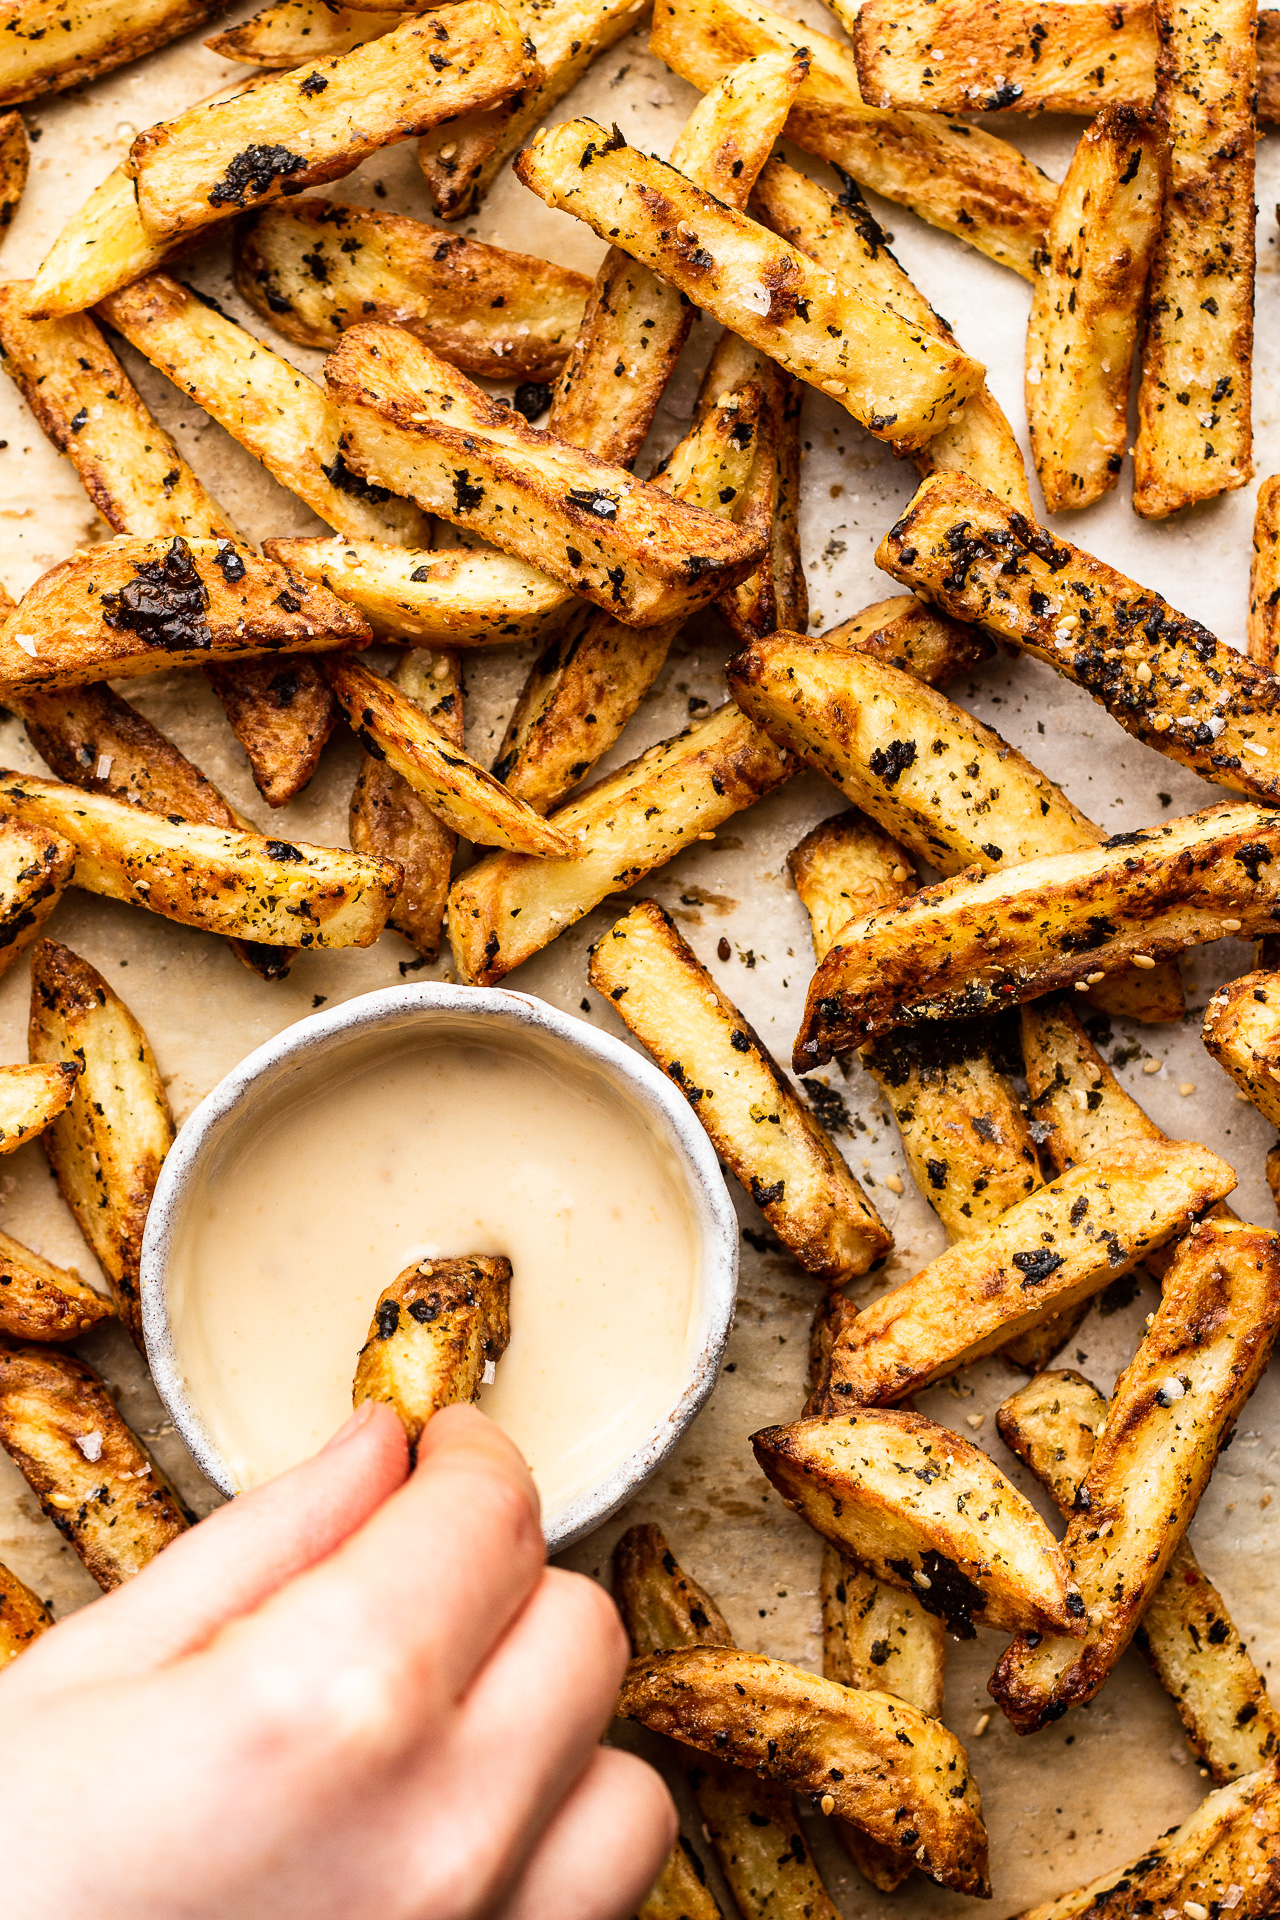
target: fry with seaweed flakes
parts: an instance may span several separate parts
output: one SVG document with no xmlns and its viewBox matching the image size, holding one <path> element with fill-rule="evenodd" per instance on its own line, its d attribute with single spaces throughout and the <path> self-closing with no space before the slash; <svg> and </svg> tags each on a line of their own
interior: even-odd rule
<svg viewBox="0 0 1280 1920">
<path fill-rule="evenodd" d="M 354 1406 L 373 1399 L 388 1402 L 402 1422 L 413 1454 L 425 1423 L 445 1405 L 475 1402 L 483 1379 L 504 1353 L 510 1337 L 509 1296 L 512 1268 L 506 1257 L 471 1255 L 460 1258 L 414 1261 L 378 1297 L 366 1342 L 357 1361 L 353 1390 Z"/>
<path fill-rule="evenodd" d="M 915 877 L 906 850 L 855 808 L 827 819 L 811 830 L 788 854 L 787 863 L 797 893 L 809 916 L 816 958 L 821 961 L 846 923 L 882 907 L 895 905 L 915 889 Z"/>
<path fill-rule="evenodd" d="M 1204 1046 L 1270 1123 L 1280 1127 L 1280 974 L 1257 970 L 1218 989 L 1208 1004 L 1202 1030 Z"/>
<path fill-rule="evenodd" d="M 347 53 L 365 42 L 384 35 L 403 22 L 403 9 L 374 12 L 328 4 L 330 0 L 278 0 L 244 21 L 206 39 L 205 46 L 227 60 L 272 69 L 296 67 L 306 61 Z"/>
<path fill-rule="evenodd" d="M 74 1093 L 78 1070 L 74 1063 L 0 1065 L 0 1155 L 8 1154 L 40 1134 L 69 1103 Z"/>
<path fill-rule="evenodd" d="M 640 901 L 593 947 L 588 977 L 690 1103 L 717 1150 L 802 1267 L 838 1289 L 888 1253 L 893 1240 L 824 1128 L 791 1087 L 758 1035 L 705 970 L 663 909 L 652 901 Z"/>
<path fill-rule="evenodd" d="M 270 807 L 284 806 L 310 783 L 336 721 L 336 707 L 327 681 L 315 660 L 297 656 L 283 660 L 249 659 L 203 670 L 222 705 L 236 737 L 245 750 L 257 789 Z"/>
<path fill-rule="evenodd" d="M 18 1656 L 30 1643 L 53 1624 L 52 1616 L 43 1602 L 8 1568 L 0 1564 L 0 1670 Z"/>
<path fill-rule="evenodd" d="M 59 1267 L 0 1231 L 0 1333 L 8 1340 L 50 1342 L 75 1340 L 116 1313 L 111 1300 L 81 1280 L 77 1272 Z"/>
<path fill-rule="evenodd" d="M 0 54 L 0 105 L 11 105 L 89 82 L 166 45 L 204 23 L 219 7 L 219 0 L 132 0 L 128 6 L 103 6 L 99 0 L 19 0 L 8 8 Z"/>
<path fill-rule="evenodd" d="M 857 649 L 913 675 L 926 684 L 940 686 L 983 663 L 995 649 L 982 629 L 950 618 L 910 593 L 890 597 L 873 604 L 821 634 L 807 636 L 813 644 Z"/>
<path fill-rule="evenodd" d="M 0 821 L 0 977 L 5 973 L 35 938 L 74 877 L 75 851 L 69 840 L 41 823 L 20 821 L 9 809 Z"/>
<path fill-rule="evenodd" d="M 1280 475 L 1263 480 L 1258 492 L 1253 532 L 1247 640 L 1248 657 L 1259 667 L 1274 675 L 1280 665 Z"/>
<path fill-rule="evenodd" d="M 0 235 L 10 225 L 26 186 L 29 171 L 30 151 L 25 126 L 19 113 L 0 114 Z"/>
<path fill-rule="evenodd" d="M 681 1834 L 652 1889 L 637 1909 L 636 1920 L 722 1920 L 721 1909 L 706 1883 L 706 1872 L 692 1844 Z"/>
<path fill-rule="evenodd" d="M 1029 1094 L 1028 1111 L 1038 1124 L 1039 1149 L 1056 1174 L 1127 1139 L 1164 1140 L 1167 1136 L 1124 1089 L 1082 1027 L 1072 1008 L 1062 1001 L 1046 998 L 1027 1003 L 1021 1010 L 1022 1053 Z"/>
</svg>

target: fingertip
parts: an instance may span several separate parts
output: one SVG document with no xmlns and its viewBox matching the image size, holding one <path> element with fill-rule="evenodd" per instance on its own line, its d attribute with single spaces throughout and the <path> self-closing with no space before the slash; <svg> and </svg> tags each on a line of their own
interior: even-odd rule
<svg viewBox="0 0 1280 1920">
<path fill-rule="evenodd" d="M 506 1484 L 524 1500 L 535 1524 L 540 1524 L 540 1499 L 531 1471 L 516 1445 L 497 1424 L 471 1405 L 455 1404 L 442 1409 L 427 1423 L 418 1442 L 416 1471 L 420 1475 L 461 1469 L 477 1471 Z"/>
</svg>

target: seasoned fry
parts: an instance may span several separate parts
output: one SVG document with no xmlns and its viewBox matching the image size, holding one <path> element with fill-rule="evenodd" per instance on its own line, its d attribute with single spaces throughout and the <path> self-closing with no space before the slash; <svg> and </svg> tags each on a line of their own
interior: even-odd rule
<svg viewBox="0 0 1280 1920">
<path fill-rule="evenodd" d="M 929 1718 L 940 1718 L 944 1703 L 945 1632 L 937 1613 L 926 1610 L 918 1591 L 889 1586 L 827 1542 L 823 1551 L 820 1588 L 823 1619 L 823 1669 L 826 1677 L 843 1685 L 884 1691 L 905 1700 Z"/>
<path fill-rule="evenodd" d="M 76 855 L 68 837 L 58 835 L 42 823 L 24 822 L 9 815 L 0 819 L 0 976 L 7 972 L 22 951 L 32 942 L 73 878 Z"/>
<path fill-rule="evenodd" d="M 1013 146 L 975 126 L 954 126 L 936 114 L 887 113 L 864 103 L 851 51 L 834 39 L 803 26 L 759 0 L 665 0 L 655 11 L 651 48 L 684 78 L 704 90 L 746 57 L 770 49 L 808 48 L 812 67 L 789 118 L 785 132 L 797 146 L 841 168 L 863 186 L 914 210 L 918 215 L 1030 279 L 1036 250 L 1042 245 L 1057 188 Z"/>
<path fill-rule="evenodd" d="M 0 63 L 0 105 L 10 105 L 91 81 L 168 43 L 202 24 L 217 10 L 218 0 L 125 0 L 105 7 L 97 0 L 20 0 L 7 11 Z"/>
<path fill-rule="evenodd" d="M 392 31 L 332 59 L 295 69 L 225 103 L 192 109 L 137 136 L 124 167 L 134 182 L 143 229 L 155 239 L 171 242 L 262 202 L 346 175 L 373 151 L 406 139 L 447 118 L 496 103 L 538 77 L 539 69 L 515 20 L 492 0 L 462 0 L 418 18 L 410 17 Z"/>
<path fill-rule="evenodd" d="M 33 1061 L 79 1067 L 72 1100 L 42 1136 L 56 1181 L 85 1239 L 107 1277 L 119 1314 L 140 1350 L 144 1350 L 138 1275 L 145 1221 L 160 1168 L 174 1137 L 173 1119 L 157 1065 L 143 1029 L 123 1001 L 89 963 L 66 947 L 43 938 L 33 953 L 29 1049 Z"/>
<path fill-rule="evenodd" d="M 69 1103 L 74 1092 L 78 1069 L 72 1063 L 51 1065 L 33 1063 L 0 1067 L 0 1155 L 11 1153 L 44 1130 Z"/>
<path fill-rule="evenodd" d="M 1271 1124 L 1280 1126 L 1280 974 L 1257 970 L 1220 988 L 1209 1002 L 1202 1029 L 1202 1043 Z"/>
<path fill-rule="evenodd" d="M 404 1426 L 412 1456 L 426 1422 L 443 1406 L 476 1401 L 482 1381 L 505 1351 L 510 1338 L 509 1293 L 512 1269 L 506 1257 L 473 1255 L 462 1258 L 415 1262 L 378 1296 L 367 1340 L 357 1361 L 353 1391 L 354 1406 L 371 1399 L 389 1402 Z"/>
<path fill-rule="evenodd" d="M 70 1543 L 102 1590 L 110 1591 L 130 1578 L 184 1531 L 190 1522 L 175 1492 L 122 1419 L 104 1382 L 89 1366 L 71 1354 L 29 1347 L 0 1352 L 0 1441 L 35 1492 L 47 1517 Z"/>
<path fill-rule="evenodd" d="M 1154 115 L 1122 106 L 1104 108 L 1079 141 L 1050 222 L 1045 252 L 1034 286 L 1027 337 L 1025 391 L 1033 455 L 1046 506 L 1052 512 L 1090 505 L 1116 486 L 1126 448 L 1130 374 L 1150 266 L 1160 226 L 1165 167 L 1164 134 Z"/>
<path fill-rule="evenodd" d="M 122 538 L 79 552 L 41 577 L 7 618 L 0 640 L 0 683 L 20 696 L 111 678 L 136 677 L 213 659 L 316 651 L 365 644 L 370 633 L 361 616 L 321 585 L 304 583 L 273 562 L 226 540 L 174 538 L 153 540 Z"/>
<path fill-rule="evenodd" d="M 844 1406 L 897 1401 L 1001 1346 L 1009 1337 L 1093 1295 L 1185 1228 L 1189 1220 L 1235 1188 L 1235 1172 L 1214 1154 L 1194 1143 L 1128 1140 L 1074 1168 L 1012 1206 L 990 1228 L 948 1248 L 911 1279 L 843 1321 L 832 1342 L 828 1383 L 813 1396 L 812 1413 L 836 1413 Z"/>
<path fill-rule="evenodd" d="M 690 1842 L 681 1833 L 653 1889 L 637 1909 L 636 1920 L 723 1920 L 719 1906 L 706 1884 L 705 1869 Z"/>
<path fill-rule="evenodd" d="M 337 717 L 330 686 L 315 661 L 302 655 L 283 660 L 260 659 L 205 669 L 206 676 L 222 704 L 236 736 L 246 750 L 255 784 L 270 807 L 287 805 L 310 782 Z"/>
<path fill-rule="evenodd" d="M 288 205 L 273 203 L 250 217 L 239 227 L 235 244 L 235 284 L 244 298 L 277 332 L 298 345 L 329 351 L 340 330 L 375 319 L 407 328 L 448 361 L 473 375 L 499 380 L 544 381 L 558 373 L 572 345 L 592 283 L 585 276 L 537 258 L 455 236 L 403 216 L 310 198 Z"/>
<path fill-rule="evenodd" d="M 572 213 L 659 274 L 685 296 L 800 379 L 829 393 L 875 436 L 914 447 L 929 439 L 982 381 L 982 368 L 957 349 L 879 307 L 855 289 L 843 285 L 752 221 L 588 119 L 578 119 L 539 135 L 513 163 L 519 179 L 549 204 Z"/>
<path fill-rule="evenodd" d="M 499 106 L 469 112 L 423 134 L 417 154 L 435 213 L 445 220 L 458 220 L 474 212 L 493 184 L 507 159 L 541 123 L 600 55 L 638 24 L 646 10 L 647 0 L 522 0 L 511 9 L 534 49 L 542 75 Z"/>
<path fill-rule="evenodd" d="M 1083 1605 L 1058 1547 L 1044 1522 L 980 1449 L 915 1412 L 860 1409 L 856 1414 L 806 1419 L 752 1434 L 752 1447 L 763 1472 L 786 1501 L 815 1531 L 877 1578 L 912 1594 L 958 1638 L 974 1638 L 976 1623 L 1018 1631 L 1080 1633 Z"/>
<path fill-rule="evenodd" d="M 913 1854 L 915 1864 L 930 1877 L 966 1893 L 986 1893 L 986 1840 L 977 1788 L 970 1775 L 964 1750 L 944 1726 L 889 1695 L 841 1686 L 765 1656 L 720 1647 L 687 1647 L 634 1660 L 622 1685 L 618 1713 L 727 1761 L 820 1796 L 824 1810 L 850 1820 L 882 1842 Z"/>
<path fill-rule="evenodd" d="M 1253 534 L 1247 638 L 1247 653 L 1256 665 L 1274 675 L 1280 665 L 1280 475 L 1263 480 L 1258 492 Z"/>
<path fill-rule="evenodd" d="M 399 871 L 395 864 L 336 849 L 299 844 L 152 813 L 105 795 L 86 792 L 35 776 L 0 770 L 0 806 L 25 821 L 56 830 L 75 848 L 74 884 L 90 892 L 144 906 L 165 917 L 206 931 L 274 945 L 319 948 L 370 945 L 380 934 L 399 887 Z"/>
<path fill-rule="evenodd" d="M 1018 1004 L 1084 981 L 1091 986 L 1128 962 L 1148 967 L 1187 948 L 1241 929 L 1258 932 L 1272 926 L 1280 880 L 1267 877 L 1280 845 L 1280 826 L 1270 809 L 1241 805 L 1220 805 L 1155 828 L 1117 836 L 1095 850 L 1059 854 L 981 876 L 962 873 L 849 926 L 813 976 L 793 1061 L 801 1071 L 896 1028 Z"/>
<path fill-rule="evenodd" d="M 405 936 L 424 959 L 435 959 L 439 947 L 457 836 L 439 820 L 413 786 L 385 760 L 365 754 L 350 799 L 350 839 L 355 851 L 399 862 L 404 882 L 387 923 Z M 457 748 L 465 745 L 462 676 L 456 655 L 415 650 L 406 652 L 393 677 L 399 692 L 417 706 L 444 739 Z"/>
<path fill-rule="evenodd" d="M 1041 1127 L 1041 1150 L 1057 1174 L 1128 1139 L 1163 1140 L 1167 1137 L 1125 1091 L 1084 1032 L 1071 1008 L 1059 1000 L 1039 999 L 1021 1008 L 1022 1049 L 1029 1094 L 1029 1110 Z"/>
<path fill-rule="evenodd" d="M 383 759 L 413 787 L 452 831 L 481 845 L 497 846 L 528 854 L 571 856 L 571 842 L 558 830 L 541 819 L 429 720 L 418 704 L 394 684 L 361 663 L 325 661 L 325 671 L 340 706 L 368 754 Z"/>
<path fill-rule="evenodd" d="M 56 1342 L 76 1339 L 116 1313 L 111 1300 L 81 1280 L 74 1270 L 61 1269 L 8 1235 L 0 1232 L 0 1333 L 10 1340 Z M 77 1068 L 69 1065 L 56 1070 L 68 1072 L 73 1085 Z"/>
<path fill-rule="evenodd" d="M 32 1641 L 53 1624 L 52 1616 L 45 1604 L 7 1567 L 0 1565 L 0 1670 L 18 1656 Z"/>
<path fill-rule="evenodd" d="M 1156 109 L 1169 136 L 1169 169 L 1162 223 L 1151 271 L 1134 451 L 1134 509 L 1144 518 L 1162 518 L 1184 506 L 1245 486 L 1253 473 L 1251 409 L 1255 241 L 1253 214 L 1256 86 L 1256 0 L 1153 0 L 1157 39 Z"/>
<path fill-rule="evenodd" d="M 980 628 L 950 619 L 909 593 L 881 600 L 818 636 L 808 636 L 813 644 L 859 649 L 932 685 L 942 685 L 988 660 L 994 648 Z"/>
<path fill-rule="evenodd" d="M 644 626 L 686 615 L 747 575 L 760 555 L 761 539 L 630 476 L 625 470 L 528 426 L 518 413 L 490 398 L 404 330 L 370 325 L 350 329 L 325 365 L 326 381 L 343 418 L 343 453 L 357 470 L 414 498 L 424 509 L 481 534 L 629 624 Z"/>
<path fill-rule="evenodd" d="M 690 1645 L 733 1647 L 733 1638 L 723 1614 L 710 1594 L 678 1565 L 659 1526 L 651 1524 L 632 1525 L 618 1540 L 613 1551 L 613 1594 L 637 1656 Z"/>
<path fill-rule="evenodd" d="M 10 225 L 25 188 L 29 169 L 29 146 L 25 126 L 19 113 L 13 112 L 0 115 L 0 234 Z"/>
<path fill-rule="evenodd" d="M 403 9 L 375 13 L 330 5 L 328 0 L 278 0 L 247 20 L 206 39 L 205 46 L 223 58 L 271 69 L 292 68 L 306 61 L 344 54 L 365 42 L 386 33 L 403 22 Z"/>
<path fill-rule="evenodd" d="M 588 977 L 689 1101 L 722 1160 L 731 1168 L 800 1265 L 835 1289 L 862 1274 L 891 1248 L 892 1239 L 828 1135 L 783 1075 L 757 1033 L 721 991 L 657 902 L 641 901 L 593 947 Z"/>
<path fill-rule="evenodd" d="M 753 208 L 768 228 L 851 287 L 908 324 L 956 349 L 954 336 L 889 250 L 885 235 L 866 204 L 856 183 L 847 176 L 839 199 L 777 158 L 763 168 L 753 196 Z M 1032 511 L 1022 455 L 1008 421 L 984 382 L 924 445 L 914 449 L 915 464 L 922 475 L 941 470 L 965 471 L 1023 512 Z"/>
<path fill-rule="evenodd" d="M 39 267 L 31 293 L 28 314 L 32 320 L 55 318 L 86 310 L 107 295 L 157 268 L 173 250 L 173 242 L 154 238 L 141 224 L 133 181 L 120 166 L 114 169 L 63 227 Z"/>
<path fill-rule="evenodd" d="M 915 877 L 905 850 L 855 808 L 827 819 L 809 832 L 787 856 L 787 864 L 798 894 L 809 916 L 815 953 L 820 961 L 848 922 L 882 907 L 894 905 L 914 890 Z"/>
<path fill-rule="evenodd" d="M 1052 1633 L 1032 1644 L 1021 1634 L 991 1676 L 990 1691 L 1019 1732 L 1031 1732 L 1095 1696 L 1130 1639 L 1197 1507 L 1221 1446 L 1266 1367 L 1280 1320 L 1280 1235 L 1236 1221 L 1217 1220 L 1192 1226 L 1166 1274 L 1162 1300 L 1131 1363 L 1118 1381 L 1062 1547 L 1088 1607 L 1086 1637 L 1069 1643 Z"/>
<path fill-rule="evenodd" d="M 1218 1785 L 1264 1766 L 1277 1752 L 1280 1722 L 1265 1685 L 1220 1596 L 1184 1539 L 1178 1546 L 1134 1636 L 1176 1705 L 1192 1749 Z M 996 1418 L 1002 1439 L 1044 1485 L 1070 1522 L 1080 1487 L 1084 1484 L 1107 1412 L 1106 1398 L 1077 1372 L 1065 1371 L 1035 1378 L 1002 1405 Z"/>
</svg>

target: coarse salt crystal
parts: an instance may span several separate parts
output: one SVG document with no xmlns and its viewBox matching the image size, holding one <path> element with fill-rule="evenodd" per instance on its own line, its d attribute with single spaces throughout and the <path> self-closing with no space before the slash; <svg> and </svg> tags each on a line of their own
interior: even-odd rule
<svg viewBox="0 0 1280 1920">
<path fill-rule="evenodd" d="M 34 658 L 37 650 L 33 638 L 27 635 L 15 634 L 14 639 L 17 645 L 23 649 L 28 655 Z"/>
<path fill-rule="evenodd" d="M 486 1359 L 482 1373 L 481 1384 L 486 1386 L 494 1384 L 496 1377 L 496 1362 L 492 1359 Z"/>
<path fill-rule="evenodd" d="M 76 1437 L 76 1446 L 86 1460 L 91 1463 L 96 1463 L 101 1457 L 103 1449 L 103 1433 L 96 1429 L 86 1434 Z"/>
<path fill-rule="evenodd" d="M 762 316 L 767 316 L 771 310 L 772 298 L 771 292 L 758 282 L 748 282 L 739 292 L 740 303 L 750 311 Z"/>
<path fill-rule="evenodd" d="M 115 756 L 104 754 L 99 756 L 95 769 L 95 778 L 105 780 L 109 777 Z"/>
</svg>

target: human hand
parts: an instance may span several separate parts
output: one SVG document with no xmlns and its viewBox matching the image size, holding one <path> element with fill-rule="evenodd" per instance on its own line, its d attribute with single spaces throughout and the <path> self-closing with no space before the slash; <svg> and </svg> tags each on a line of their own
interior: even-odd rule
<svg viewBox="0 0 1280 1920">
<path fill-rule="evenodd" d="M 0 1910 L 27 1920 L 421 1920 L 624 1920 L 648 1889 L 675 1837 L 675 1815 L 660 1777 L 630 1754 L 598 1747 L 626 1663 L 626 1642 L 612 1602 L 590 1580 L 545 1566 L 536 1492 L 518 1452 L 493 1424 L 467 1406 L 442 1410 L 424 1430 L 412 1476 L 401 1426 L 387 1406 L 370 1401 L 315 1459 L 211 1515 L 122 1588 L 53 1629 L 0 1676 L 0 1856 L 5 1862 Z"/>
</svg>

